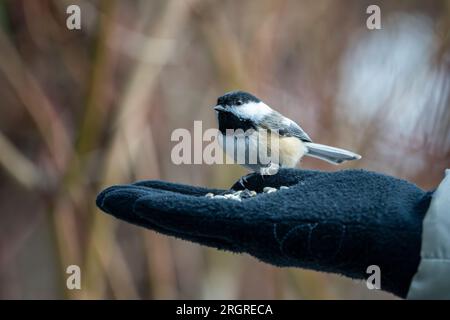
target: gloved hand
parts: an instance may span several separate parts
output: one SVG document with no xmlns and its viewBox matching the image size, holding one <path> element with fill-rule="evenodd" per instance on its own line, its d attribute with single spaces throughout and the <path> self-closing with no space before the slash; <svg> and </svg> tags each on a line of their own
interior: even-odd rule
<svg viewBox="0 0 450 320">
<path fill-rule="evenodd" d="M 266 186 L 275 187 L 286 186 L 290 188 L 271 193 L 262 193 L 241 201 L 204 197 L 208 193 L 221 194 L 227 190 L 217 190 L 158 181 L 144 181 L 129 185 L 115 186 L 106 189 L 98 195 L 97 204 L 104 211 L 122 220 L 154 230 L 161 233 L 213 247 L 239 253 L 245 252 L 273 265 L 298 267 L 341 274 L 356 279 L 368 278 L 366 271 L 369 265 L 378 265 L 381 271 L 381 289 L 391 292 L 401 297 L 406 297 L 411 280 L 417 269 L 420 257 L 422 221 L 430 203 L 432 193 L 424 191 L 409 182 L 377 173 L 360 170 L 347 170 L 335 172 L 327 172 L 291 169 L 281 169 L 277 175 L 261 177 L 258 173 L 249 176 L 243 186 L 236 182 L 232 189 L 247 189 L 259 192 Z"/>
</svg>

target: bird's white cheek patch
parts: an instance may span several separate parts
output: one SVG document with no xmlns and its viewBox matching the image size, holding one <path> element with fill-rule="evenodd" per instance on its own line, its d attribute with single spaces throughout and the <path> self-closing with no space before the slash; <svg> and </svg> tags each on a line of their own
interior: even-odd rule
<svg viewBox="0 0 450 320">
<path fill-rule="evenodd" d="M 260 120 L 264 117 L 272 112 L 272 109 L 264 103 L 262 102 L 249 102 L 244 105 L 235 107 L 235 114 L 244 119 L 252 119 L 256 121 Z"/>
</svg>

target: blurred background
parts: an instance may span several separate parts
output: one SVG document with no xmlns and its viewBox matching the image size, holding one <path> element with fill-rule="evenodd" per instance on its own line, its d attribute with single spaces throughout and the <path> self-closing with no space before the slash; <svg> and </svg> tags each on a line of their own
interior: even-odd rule
<svg viewBox="0 0 450 320">
<path fill-rule="evenodd" d="M 144 179 L 159 179 L 203 186 L 227 188 L 246 171 L 236 165 L 174 165 L 170 159 L 172 131 L 177 128 L 193 129 L 193 120 L 202 120 L 204 129 L 215 127 L 215 115 L 211 108 L 220 94 L 235 89 L 250 91 L 278 110 L 301 124 L 313 140 L 356 151 L 363 155 L 363 160 L 338 167 L 313 159 L 303 161 L 303 167 L 330 170 L 355 167 L 382 172 L 412 181 L 424 189 L 436 188 L 450 164 L 450 1 L 436 0 L 383 1 L 281 0 L 222 1 L 208 0 L 147 0 L 124 1 L 0 0 L 0 298 L 72 298 L 76 299 L 117 298 L 131 299 L 172 298 L 374 299 L 395 297 L 384 292 L 367 290 L 364 284 L 333 275 L 292 268 L 280 269 L 264 264 L 249 256 L 226 253 L 160 235 L 114 219 L 95 207 L 95 195 L 106 186 Z M 73 264 L 81 266 L 82 290 L 66 290 L 66 267 Z M 366 29 L 367 7 L 376 3 L 381 9 L 381 30 Z M 81 7 L 81 30 L 68 30 L 66 9 L 72 3 Z"/>
</svg>

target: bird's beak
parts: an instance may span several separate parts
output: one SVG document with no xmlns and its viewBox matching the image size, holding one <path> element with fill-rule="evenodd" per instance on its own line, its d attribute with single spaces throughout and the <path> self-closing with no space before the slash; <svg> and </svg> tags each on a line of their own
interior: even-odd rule
<svg viewBox="0 0 450 320">
<path fill-rule="evenodd" d="M 216 105 L 214 108 L 214 110 L 219 111 L 225 111 L 225 108 L 221 105 Z"/>
</svg>

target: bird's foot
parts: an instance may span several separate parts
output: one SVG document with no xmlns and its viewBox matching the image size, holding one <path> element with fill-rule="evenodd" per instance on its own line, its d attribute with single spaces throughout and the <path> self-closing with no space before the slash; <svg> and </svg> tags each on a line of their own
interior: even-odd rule
<svg viewBox="0 0 450 320">
<path fill-rule="evenodd" d="M 248 184 L 247 178 L 254 174 L 255 173 L 250 173 L 246 175 L 241 177 L 239 181 L 239 183 L 245 190 L 246 188 L 247 182 Z"/>
<path fill-rule="evenodd" d="M 267 167 L 264 167 L 260 169 L 260 175 L 261 175 L 263 179 L 265 175 L 273 175 L 277 174 L 280 168 L 280 167 L 278 164 L 274 163 L 271 162 Z"/>
</svg>

